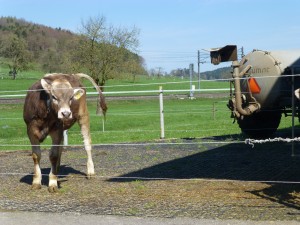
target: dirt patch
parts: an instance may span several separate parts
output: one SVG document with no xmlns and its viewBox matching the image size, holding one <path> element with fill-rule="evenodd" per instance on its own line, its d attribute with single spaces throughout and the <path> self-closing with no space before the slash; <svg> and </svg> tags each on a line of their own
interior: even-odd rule
<svg viewBox="0 0 300 225">
<path fill-rule="evenodd" d="M 97 176 L 91 180 L 85 179 L 86 163 L 85 150 L 68 148 L 63 152 L 60 183 L 60 188 L 58 194 L 50 194 L 47 190 L 49 167 L 48 152 L 44 150 L 41 164 L 43 176 L 43 189 L 33 192 L 30 185 L 32 180 L 33 163 L 29 151 L 7 152 L 0 152 L 0 172 L 1 176 L 0 209 L 5 210 L 37 211 L 46 212 L 78 212 L 88 214 L 115 215 L 130 215 L 148 217 L 188 217 L 214 219 L 273 220 L 300 220 L 300 184 L 294 183 L 281 183 L 277 181 L 300 181 L 300 157 L 291 157 L 289 144 L 266 144 L 252 148 L 243 144 L 204 144 L 203 140 L 176 140 L 177 144 L 172 143 L 166 144 L 118 145 L 107 145 L 94 148 L 93 155 Z M 270 183 L 262 181 L 276 181 Z M 215 141 L 212 139 L 204 141 Z"/>
</svg>

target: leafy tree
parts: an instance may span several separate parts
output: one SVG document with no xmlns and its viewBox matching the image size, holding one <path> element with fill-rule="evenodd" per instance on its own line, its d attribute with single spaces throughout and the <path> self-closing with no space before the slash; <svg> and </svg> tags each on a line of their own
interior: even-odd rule
<svg viewBox="0 0 300 225">
<path fill-rule="evenodd" d="M 75 52 L 75 57 L 79 63 L 80 68 L 86 68 L 89 74 L 93 77 L 97 84 L 103 87 L 108 79 L 116 79 L 122 71 L 129 69 L 131 73 L 136 73 L 136 71 L 141 69 L 141 65 L 137 66 L 132 66 L 132 62 L 138 63 L 138 59 L 134 61 L 133 57 L 128 57 L 132 51 L 136 51 L 139 45 L 138 34 L 139 36 L 139 31 L 135 26 L 131 29 L 125 28 L 118 28 L 111 26 L 107 26 L 105 18 L 102 16 L 91 18 L 85 22 L 82 22 L 81 34 L 82 34 L 78 47 Z"/>
<path fill-rule="evenodd" d="M 50 73 L 62 71 L 61 65 L 62 63 L 62 59 L 60 54 L 54 49 L 48 49 L 45 53 L 41 58 L 41 64 L 43 71 L 49 72 Z"/>
<path fill-rule="evenodd" d="M 1 38 L 0 43 L 0 55 L 4 57 L 8 60 L 4 63 L 7 64 L 10 69 L 10 74 L 15 80 L 19 71 L 27 70 L 29 68 L 29 64 L 31 60 L 31 55 L 30 53 L 27 49 L 27 45 L 26 41 L 22 38 L 17 36 L 17 35 L 12 34 Z"/>
<path fill-rule="evenodd" d="M 144 60 L 143 58 L 138 56 L 139 55 L 131 54 L 124 54 L 128 56 L 127 57 L 123 64 L 123 69 L 120 71 L 124 73 L 129 73 L 132 77 L 132 81 L 135 82 L 136 78 L 136 76 L 141 74 L 145 74 L 147 73 L 142 65 L 144 65 Z"/>
</svg>

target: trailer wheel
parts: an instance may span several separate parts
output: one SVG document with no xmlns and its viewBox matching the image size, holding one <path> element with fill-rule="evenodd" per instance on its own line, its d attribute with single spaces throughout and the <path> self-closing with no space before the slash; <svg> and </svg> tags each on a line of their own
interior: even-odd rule
<svg viewBox="0 0 300 225">
<path fill-rule="evenodd" d="M 244 116 L 244 118 L 238 120 L 239 127 L 241 128 L 242 132 L 243 132 L 247 135 L 252 138 L 267 138 L 273 135 L 276 131 L 280 123 L 281 117 L 281 112 L 279 111 L 261 111 L 249 116 Z"/>
</svg>

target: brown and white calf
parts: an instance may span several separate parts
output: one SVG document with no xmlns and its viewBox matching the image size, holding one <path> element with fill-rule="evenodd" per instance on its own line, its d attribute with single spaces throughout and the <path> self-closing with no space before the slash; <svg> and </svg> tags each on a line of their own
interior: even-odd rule
<svg viewBox="0 0 300 225">
<path fill-rule="evenodd" d="M 91 144 L 89 115 L 86 100 L 86 92 L 81 83 L 79 78 L 85 78 L 92 82 L 93 85 L 99 93 L 99 110 L 105 115 L 107 108 L 101 91 L 92 78 L 84 74 L 46 74 L 42 79 L 38 81 L 29 89 L 25 100 L 23 116 L 27 127 L 27 133 L 32 146 L 32 155 L 34 163 L 34 173 L 32 185 L 32 189 L 40 189 L 42 177 L 40 165 L 41 155 L 40 144 L 49 134 L 52 139 L 52 146 L 49 155 L 51 166 L 51 170 L 49 176 L 49 192 L 56 192 L 58 189 L 57 176 L 60 164 L 62 149 L 61 145 L 63 141 L 63 132 L 71 127 L 75 122 L 79 123 L 84 141 L 85 149 L 87 153 L 87 177 L 89 178 L 95 174 L 91 151 Z"/>
</svg>

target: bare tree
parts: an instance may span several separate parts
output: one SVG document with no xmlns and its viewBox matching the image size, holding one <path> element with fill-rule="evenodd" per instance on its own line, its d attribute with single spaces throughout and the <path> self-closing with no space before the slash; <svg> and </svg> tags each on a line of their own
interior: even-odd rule
<svg viewBox="0 0 300 225">
<path fill-rule="evenodd" d="M 135 27 L 131 28 L 117 28 L 113 26 L 107 26 L 105 17 L 101 16 L 90 18 L 85 22 L 83 20 L 80 32 L 82 36 L 77 50 L 76 51 L 79 68 L 86 68 L 91 76 L 93 77 L 97 84 L 103 87 L 108 79 L 116 78 L 122 69 L 128 65 L 128 58 L 125 56 L 131 51 L 136 51 L 139 45 L 138 35 L 140 30 Z"/>
</svg>

